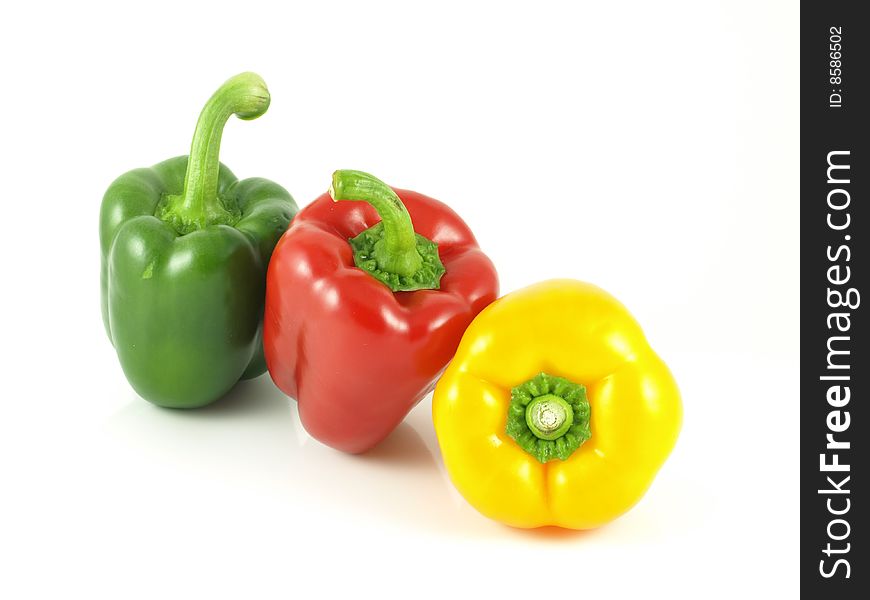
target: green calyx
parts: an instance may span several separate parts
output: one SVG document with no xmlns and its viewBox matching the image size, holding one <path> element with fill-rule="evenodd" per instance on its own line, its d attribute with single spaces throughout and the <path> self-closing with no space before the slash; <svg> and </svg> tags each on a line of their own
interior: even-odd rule
<svg viewBox="0 0 870 600">
<path fill-rule="evenodd" d="M 368 173 L 350 170 L 339 170 L 334 173 L 329 192 L 334 201 L 364 201 L 373 206 L 381 218 L 380 222 L 348 240 L 353 250 L 355 265 L 386 285 L 393 291 L 409 291 L 425 289 L 439 289 L 441 276 L 446 272 L 439 256 L 437 244 L 414 231 L 410 215 L 401 200 L 389 186 Z"/>
<path fill-rule="evenodd" d="M 542 373 L 512 389 L 507 421 L 506 432 L 522 448 L 542 463 L 556 459 L 565 460 L 578 448 L 591 437 L 590 424 L 590 407 L 584 386 L 556 376 Z"/>
<path fill-rule="evenodd" d="M 194 134 L 186 171 L 182 194 L 166 196 L 158 208 L 157 216 L 174 227 L 182 235 L 213 225 L 235 225 L 242 213 L 231 199 L 218 198 L 219 160 L 220 145 L 224 126 L 232 114 L 243 120 L 253 120 L 265 113 L 270 103 L 270 95 L 265 83 L 259 75 L 247 71 L 229 79 L 210 98 L 200 114 Z"/>
</svg>

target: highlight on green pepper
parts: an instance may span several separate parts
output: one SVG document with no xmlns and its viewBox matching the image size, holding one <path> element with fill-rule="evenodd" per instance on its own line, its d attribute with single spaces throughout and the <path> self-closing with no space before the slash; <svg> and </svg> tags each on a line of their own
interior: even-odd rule
<svg viewBox="0 0 870 600">
<path fill-rule="evenodd" d="M 223 128 L 232 114 L 244 120 L 256 119 L 267 111 L 271 98 L 263 80 L 255 73 L 242 73 L 226 81 L 207 102 L 198 119 L 189 155 L 172 158 L 149 168 L 134 169 L 117 178 L 104 194 L 100 214 L 102 320 L 127 379 L 140 396 L 160 406 L 187 408 L 209 404 L 229 391 L 240 379 L 258 376 L 265 371 L 262 338 L 266 270 L 275 245 L 298 209 L 291 195 L 280 185 L 262 178 L 237 179 L 229 169 L 218 161 Z"/>
</svg>

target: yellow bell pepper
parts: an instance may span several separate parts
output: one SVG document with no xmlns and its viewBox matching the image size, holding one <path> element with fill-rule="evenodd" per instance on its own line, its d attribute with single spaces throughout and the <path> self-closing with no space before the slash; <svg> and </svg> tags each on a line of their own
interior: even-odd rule
<svg viewBox="0 0 870 600">
<path fill-rule="evenodd" d="M 464 334 L 455 357 L 434 390 L 433 411 L 435 429 L 449 476 L 462 495 L 482 514 L 512 526 L 526 528 L 554 525 L 574 529 L 589 529 L 605 524 L 631 508 L 645 493 L 676 442 L 683 414 L 678 388 L 668 368 L 650 348 L 639 325 L 620 302 L 596 286 L 574 280 L 554 280 L 533 285 L 499 299 L 481 312 Z"/>
</svg>

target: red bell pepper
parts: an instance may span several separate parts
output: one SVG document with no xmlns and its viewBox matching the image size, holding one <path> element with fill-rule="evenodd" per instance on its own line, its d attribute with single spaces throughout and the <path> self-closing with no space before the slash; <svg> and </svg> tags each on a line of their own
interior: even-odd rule
<svg viewBox="0 0 870 600">
<path fill-rule="evenodd" d="M 385 438 L 433 387 L 436 380 L 452 357 L 465 330 L 477 314 L 497 297 L 498 283 L 494 266 L 479 248 L 473 234 L 459 216 L 443 203 L 415 192 L 391 188 L 371 175 L 356 171 L 336 171 L 329 191 L 297 214 L 274 250 L 268 270 L 264 326 L 265 357 L 270 374 L 280 390 L 297 400 L 302 424 L 313 437 L 335 448 L 350 453 L 366 452 Z"/>
</svg>

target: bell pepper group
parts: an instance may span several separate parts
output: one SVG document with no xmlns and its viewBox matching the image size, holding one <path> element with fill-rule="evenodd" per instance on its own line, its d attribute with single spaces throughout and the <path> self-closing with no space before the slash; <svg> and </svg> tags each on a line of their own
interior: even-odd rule
<svg viewBox="0 0 870 600">
<path fill-rule="evenodd" d="M 300 421 L 313 438 L 346 453 L 364 453 L 383 441 L 431 390 L 434 427 L 450 479 L 465 498 L 484 515 L 521 529 L 551 525 L 574 529 L 595 528 L 617 517 L 641 498 L 675 444 L 681 421 L 680 393 L 668 369 L 648 345 L 638 324 L 618 301 L 596 286 L 572 280 L 547 281 L 499 298 L 497 271 L 463 220 L 448 205 L 418 193 L 392 187 L 363 171 L 336 170 L 328 191 L 299 212 L 291 195 L 278 184 L 259 178 L 239 180 L 218 160 L 222 131 L 231 114 L 247 121 L 263 115 L 271 101 L 263 79 L 250 72 L 228 79 L 207 102 L 197 122 L 190 154 L 121 175 L 104 194 L 100 215 L 102 313 L 104 325 L 129 383 L 143 399 L 168 408 L 196 408 L 218 400 L 242 378 L 255 377 L 268 370 L 277 387 L 297 401 Z"/>
</svg>

